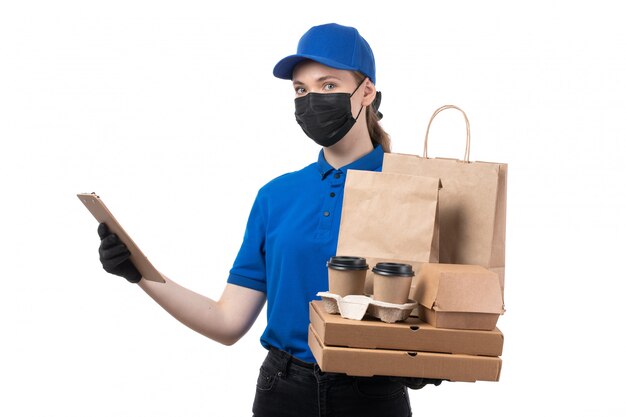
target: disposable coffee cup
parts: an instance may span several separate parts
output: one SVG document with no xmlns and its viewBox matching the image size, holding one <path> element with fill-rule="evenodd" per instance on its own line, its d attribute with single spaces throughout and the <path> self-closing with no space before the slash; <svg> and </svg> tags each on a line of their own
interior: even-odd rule
<svg viewBox="0 0 626 417">
<path fill-rule="evenodd" d="M 366 258 L 350 256 L 333 256 L 327 262 L 329 282 L 329 292 L 343 297 L 349 295 L 363 295 L 364 291 L 366 274 L 369 267 L 366 262 Z"/>
<path fill-rule="evenodd" d="M 410 264 L 406 264 L 389 262 L 380 262 L 371 270 L 374 274 L 373 285 L 373 296 L 374 300 L 397 304 L 405 304 L 408 300 L 412 279 L 415 274 Z"/>
</svg>

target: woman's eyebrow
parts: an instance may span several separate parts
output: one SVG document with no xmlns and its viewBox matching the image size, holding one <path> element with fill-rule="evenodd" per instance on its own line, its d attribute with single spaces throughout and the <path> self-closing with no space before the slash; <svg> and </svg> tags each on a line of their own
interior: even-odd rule
<svg viewBox="0 0 626 417">
<path fill-rule="evenodd" d="M 341 81 L 338 77 L 331 75 L 321 76 L 317 81 L 320 82 L 322 82 L 327 80 L 332 79 L 336 80 Z"/>
<path fill-rule="evenodd" d="M 318 83 L 326 81 L 330 79 L 334 80 L 341 81 L 341 79 L 335 76 L 331 75 L 326 75 L 317 79 L 316 82 Z M 293 85 L 296 86 L 301 86 L 305 85 L 304 83 L 298 80 L 293 80 Z"/>
</svg>

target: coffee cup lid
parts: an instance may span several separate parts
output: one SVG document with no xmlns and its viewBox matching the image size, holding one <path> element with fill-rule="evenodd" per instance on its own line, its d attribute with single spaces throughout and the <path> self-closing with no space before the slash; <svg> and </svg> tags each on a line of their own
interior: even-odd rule
<svg viewBox="0 0 626 417">
<path fill-rule="evenodd" d="M 397 263 L 391 262 L 380 262 L 371 270 L 375 273 L 380 275 L 391 276 L 399 276 L 403 277 L 414 276 L 414 272 L 410 264 Z"/>
<path fill-rule="evenodd" d="M 369 267 L 366 262 L 366 259 L 362 257 L 348 256 L 333 256 L 327 263 L 327 267 L 337 270 L 367 270 Z"/>
</svg>

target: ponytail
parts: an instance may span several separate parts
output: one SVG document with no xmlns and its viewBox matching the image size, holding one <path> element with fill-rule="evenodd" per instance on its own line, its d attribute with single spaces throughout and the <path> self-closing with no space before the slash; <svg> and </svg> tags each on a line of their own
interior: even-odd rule
<svg viewBox="0 0 626 417">
<path fill-rule="evenodd" d="M 366 107 L 366 122 L 368 130 L 372 143 L 374 147 L 378 144 L 382 147 L 383 152 L 387 153 L 391 152 L 391 142 L 389 134 L 383 129 L 379 121 L 380 120 L 376 114 L 376 111 L 372 110 L 371 105 Z"/>
</svg>

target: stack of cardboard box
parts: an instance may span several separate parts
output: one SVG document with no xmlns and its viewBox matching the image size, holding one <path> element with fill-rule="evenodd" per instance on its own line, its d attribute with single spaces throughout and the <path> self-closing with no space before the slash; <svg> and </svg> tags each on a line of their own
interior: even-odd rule
<svg viewBox="0 0 626 417">
<path fill-rule="evenodd" d="M 499 381 L 503 343 L 503 334 L 495 327 L 497 319 L 504 311 L 501 289 L 498 276 L 482 267 L 473 265 L 423 264 L 418 274 L 411 295 L 419 304 L 418 310 L 420 318 L 412 316 L 404 322 L 388 323 L 367 316 L 362 320 L 350 320 L 325 311 L 322 301 L 311 301 L 310 309 L 309 345 L 321 369 L 327 372 L 338 372 L 358 376 L 386 375 L 443 379 L 453 381 Z"/>
</svg>

